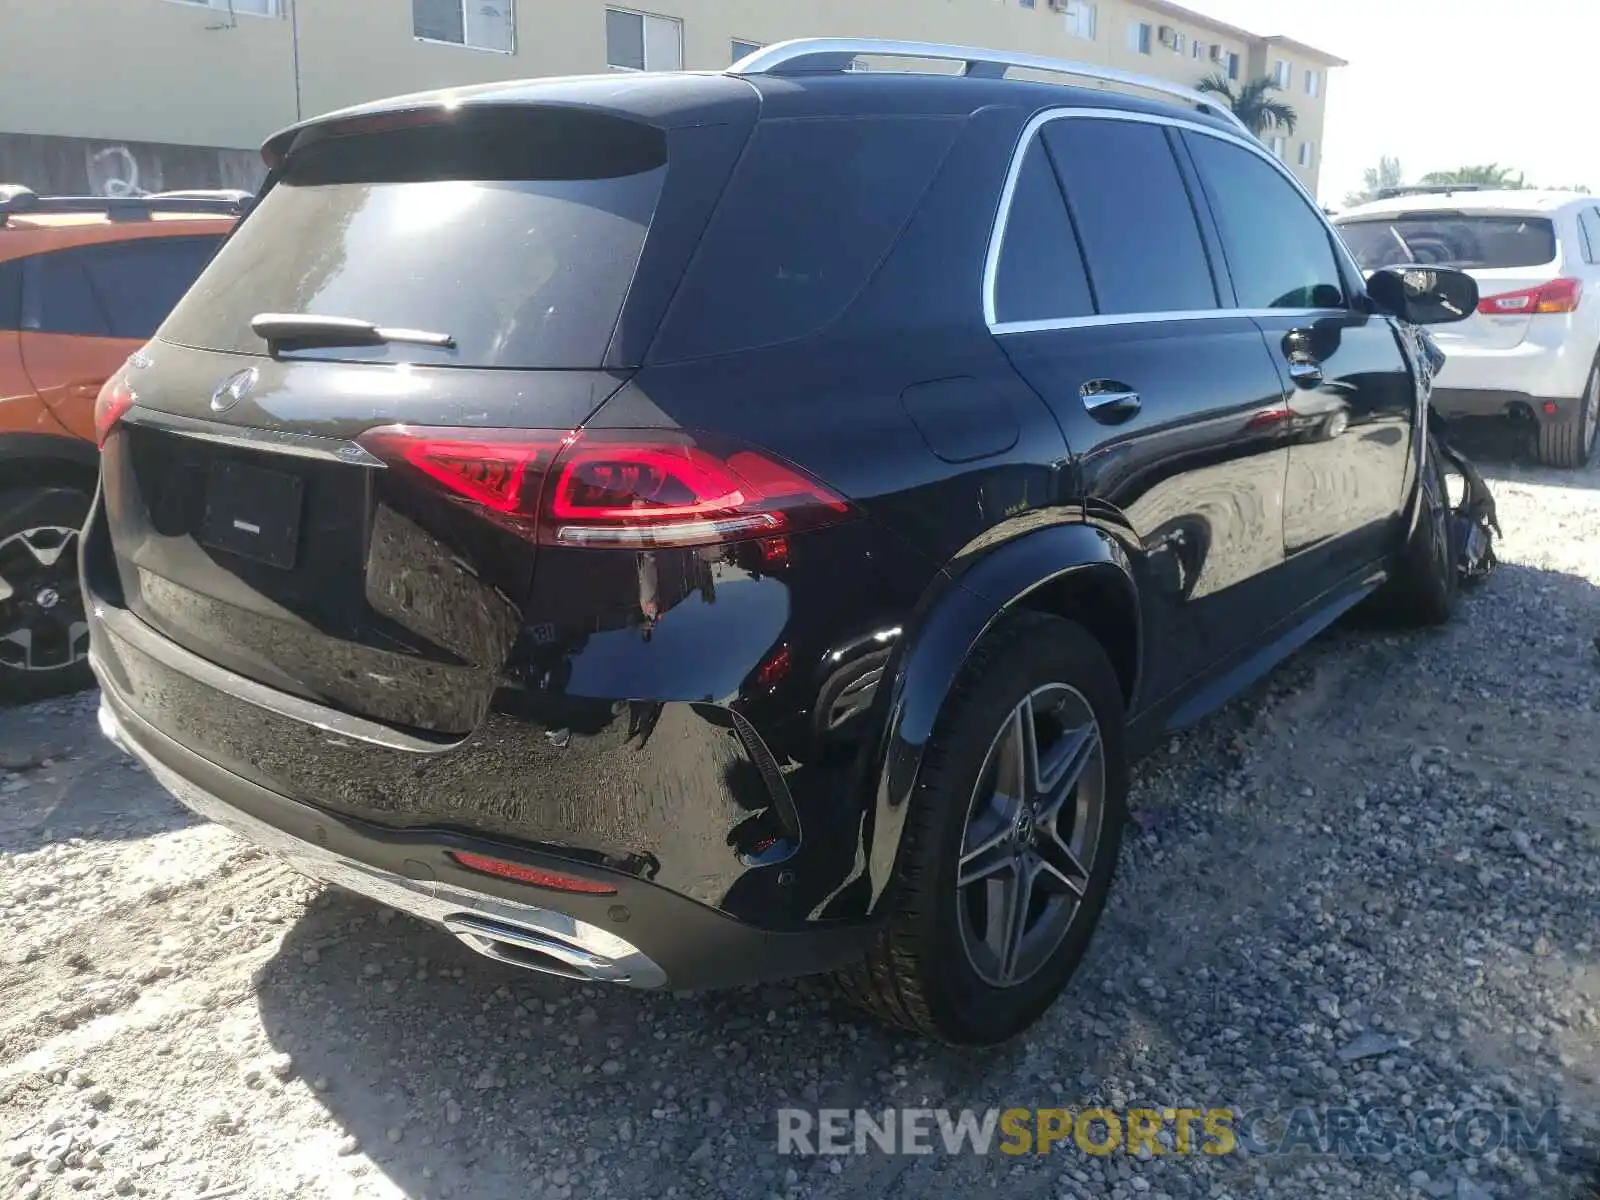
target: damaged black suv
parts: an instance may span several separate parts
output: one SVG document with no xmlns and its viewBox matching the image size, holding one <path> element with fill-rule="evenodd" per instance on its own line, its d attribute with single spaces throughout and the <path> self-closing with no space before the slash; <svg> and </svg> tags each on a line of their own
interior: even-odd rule
<svg viewBox="0 0 1600 1200">
<path fill-rule="evenodd" d="M 1408 324 L 1459 319 L 1475 309 L 1472 280 L 1447 270 L 1394 269 L 1365 280 L 1310 197 L 1231 115 L 1157 80 L 1119 91 L 1006 78 L 1008 68 L 1093 70 L 984 51 L 829 40 L 771 46 L 726 72 L 504 83 L 374 104 L 303 123 L 270 139 L 261 198 L 156 337 L 100 395 L 103 477 L 82 550 L 103 726 L 183 802 L 325 878 L 442 925 L 491 958 L 575 978 L 684 989 L 819 972 L 880 1014 L 948 1042 L 989 1044 L 1018 1033 L 1050 1006 L 1084 952 L 1113 881 L 1130 757 L 1215 708 L 1355 604 L 1378 594 L 1410 621 L 1447 620 L 1457 585 L 1442 467 L 1426 422 L 1428 376 Z M 856 71 L 873 55 L 956 60 L 962 73 Z"/>
</svg>

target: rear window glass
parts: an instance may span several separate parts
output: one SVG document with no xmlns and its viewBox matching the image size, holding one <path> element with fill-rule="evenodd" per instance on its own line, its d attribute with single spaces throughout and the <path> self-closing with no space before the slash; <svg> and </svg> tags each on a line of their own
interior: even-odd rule
<svg viewBox="0 0 1600 1200">
<path fill-rule="evenodd" d="M 708 229 L 676 301 L 663 326 L 654 356 L 661 360 L 689 358 L 770 345 L 805 337 L 836 319 L 863 288 L 893 246 L 960 127 L 956 121 L 932 118 L 881 117 L 840 119 L 776 119 L 759 124 Z"/>
<path fill-rule="evenodd" d="M 1381 219 L 1364 219 L 1339 225 L 1340 232 L 1363 270 L 1414 263 L 1469 268 L 1513 268 L 1545 265 L 1556 259 L 1557 247 L 1555 230 L 1549 218 L 1441 213 L 1416 213 Z"/>
<path fill-rule="evenodd" d="M 267 312 L 349 317 L 383 326 L 445 333 L 457 341 L 453 351 L 401 344 L 379 347 L 327 347 L 297 352 L 297 357 L 416 362 L 469 367 L 578 368 L 600 366 L 634 275 L 667 170 L 660 132 L 606 116 L 533 109 L 461 115 L 452 123 L 335 136 L 293 151 L 283 172 L 160 331 L 165 340 L 205 348 L 264 355 L 266 346 L 249 328 L 254 315 Z"/>
</svg>

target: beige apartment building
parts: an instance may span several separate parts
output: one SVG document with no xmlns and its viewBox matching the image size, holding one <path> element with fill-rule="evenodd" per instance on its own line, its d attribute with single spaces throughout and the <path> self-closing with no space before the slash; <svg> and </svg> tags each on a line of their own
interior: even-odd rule
<svg viewBox="0 0 1600 1200">
<path fill-rule="evenodd" d="M 260 175 L 255 150 L 269 133 L 303 117 L 389 94 L 499 79 L 618 70 L 720 69 L 762 44 L 800 36 L 864 36 L 959 43 L 1041 54 L 1135 71 L 1189 84 L 1219 70 L 1240 81 L 1273 74 L 1300 118 L 1295 135 L 1265 140 L 1315 190 L 1330 69 L 1344 65 L 1341 59 L 1283 36 L 1251 33 L 1164 0 L 801 0 L 783 6 L 763 0 L 643 0 L 627 4 L 593 0 L 54 0 L 8 6 L 0 21 L 0 180 L 54 191 L 139 192 L 185 187 L 254 186 Z"/>
</svg>

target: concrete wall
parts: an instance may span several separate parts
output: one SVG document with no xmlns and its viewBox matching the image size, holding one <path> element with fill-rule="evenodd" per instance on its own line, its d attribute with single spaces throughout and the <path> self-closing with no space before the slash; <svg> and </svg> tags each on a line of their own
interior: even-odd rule
<svg viewBox="0 0 1600 1200">
<path fill-rule="evenodd" d="M 294 115 L 293 49 L 289 21 L 240 15 L 235 29 L 207 30 L 227 14 L 174 0 L 17 0 L 5 3 L 0 23 L 0 132 L 86 137 L 109 141 L 161 142 L 193 146 L 246 148 Z"/>
<path fill-rule="evenodd" d="M 254 190 L 262 183 L 265 172 L 258 152 L 253 150 L 223 149 L 155 143 L 0 133 L 0 181 L 23 182 L 42 194 L 69 195 L 133 195 L 170 190 L 219 188 Z"/>
<path fill-rule="evenodd" d="M 507 54 L 419 41 L 413 36 L 410 0 L 281 0 L 279 17 L 238 16 L 230 23 L 226 11 L 177 0 L 21 0 L 7 6 L 0 38 L 0 133 L 82 138 L 105 144 L 155 143 L 253 151 L 268 134 L 298 118 L 395 93 L 498 79 L 606 71 L 604 0 L 516 0 L 516 52 Z M 682 20 L 685 68 L 713 70 L 729 65 L 733 38 L 761 43 L 817 34 L 893 37 L 977 45 L 1045 54 L 1152 74 L 1192 85 L 1217 65 L 1191 56 L 1194 40 L 1220 44 L 1241 57 L 1241 79 L 1264 67 L 1282 50 L 1160 0 L 1099 0 L 1096 39 L 1070 37 L 1065 19 L 1044 0 L 1027 9 L 1017 0 L 811 0 L 781 6 L 769 0 L 619 0 L 618 6 Z M 1314 100 L 1302 91 L 1306 58 L 1293 54 L 1297 85 L 1288 98 L 1301 112 L 1302 124 L 1285 157 L 1294 167 L 1301 139 L 1318 142 L 1317 163 L 1300 175 L 1315 187 L 1326 93 Z M 1182 31 L 1187 44 L 1181 55 L 1154 41 L 1148 56 L 1129 49 L 1127 27 L 1134 20 Z"/>
</svg>

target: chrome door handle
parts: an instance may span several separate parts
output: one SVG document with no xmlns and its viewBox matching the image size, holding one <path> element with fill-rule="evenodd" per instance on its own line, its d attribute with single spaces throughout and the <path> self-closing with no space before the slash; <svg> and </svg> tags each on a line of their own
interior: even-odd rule
<svg viewBox="0 0 1600 1200">
<path fill-rule="evenodd" d="M 1142 403 L 1139 394 L 1125 384 L 1107 380 L 1097 380 L 1084 384 L 1080 389 L 1080 396 L 1085 409 L 1091 417 L 1100 422 L 1110 424 L 1127 420 L 1138 413 Z"/>
<path fill-rule="evenodd" d="M 1288 366 L 1289 374 L 1292 380 L 1297 386 L 1309 388 L 1321 385 L 1324 381 L 1324 376 L 1321 364 L 1314 361 L 1302 360 L 1291 360 Z"/>
</svg>

